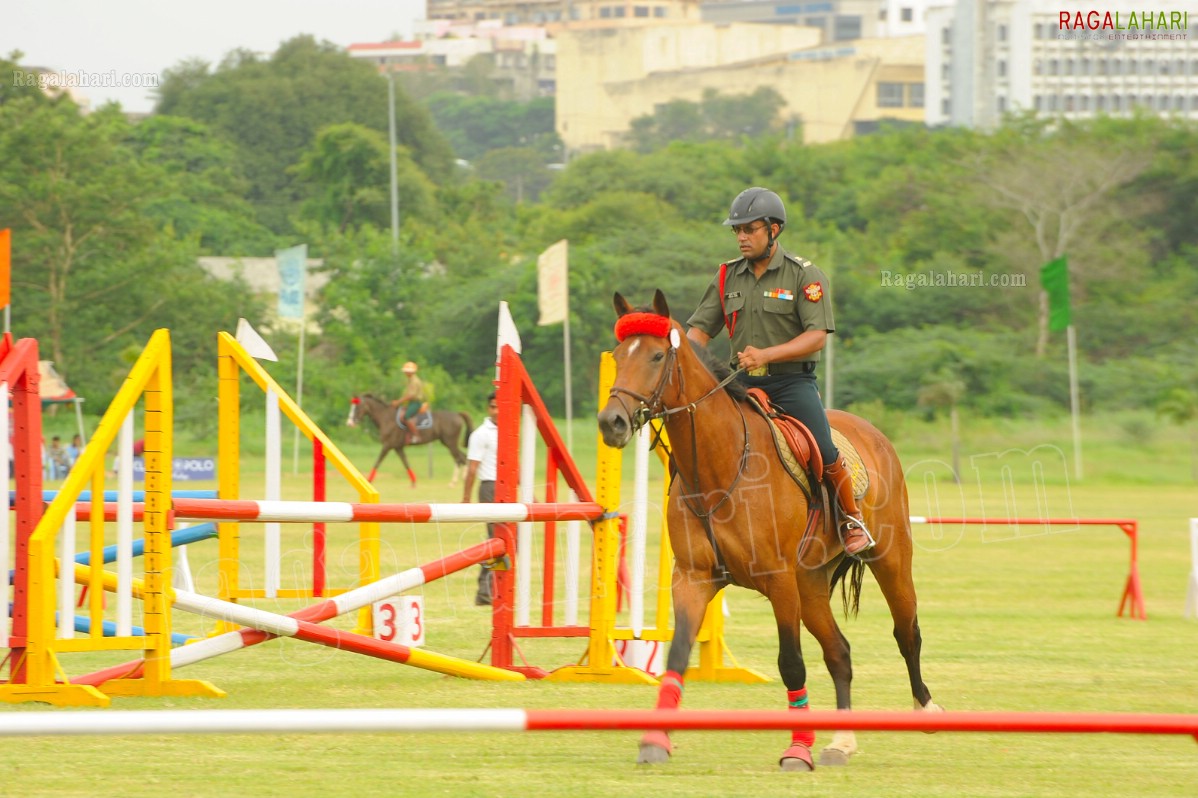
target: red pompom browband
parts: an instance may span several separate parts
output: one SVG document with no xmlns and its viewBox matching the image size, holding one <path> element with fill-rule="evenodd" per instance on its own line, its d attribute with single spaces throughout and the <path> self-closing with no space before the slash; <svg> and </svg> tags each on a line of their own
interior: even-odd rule
<svg viewBox="0 0 1198 798">
<path fill-rule="evenodd" d="M 655 313 L 641 312 L 626 313 L 617 320 L 614 329 L 617 340 L 622 343 L 628 336 L 641 334 L 664 338 L 668 336 L 671 325 L 670 318 Z"/>
</svg>

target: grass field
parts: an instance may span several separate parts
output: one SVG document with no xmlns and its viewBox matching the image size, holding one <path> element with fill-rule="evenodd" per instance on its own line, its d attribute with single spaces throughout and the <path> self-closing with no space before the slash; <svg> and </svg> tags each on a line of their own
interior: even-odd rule
<svg viewBox="0 0 1198 798">
<path fill-rule="evenodd" d="M 1188 517 L 1198 516 L 1198 491 L 1190 480 L 1188 455 L 1164 433 L 1129 449 L 1118 421 L 1087 426 L 1087 480 L 1073 480 L 1067 422 L 1037 425 L 991 421 L 967 426 L 960 487 L 949 479 L 944 431 L 936 424 L 908 423 L 895 435 L 911 480 L 912 513 L 985 515 L 992 519 L 1029 515 L 1129 518 L 1139 521 L 1139 561 L 1148 621 L 1115 617 L 1129 568 L 1129 539 L 1116 527 L 914 527 L 925 677 L 936 701 L 951 710 L 1198 712 L 1198 623 L 1182 619 L 1189 566 Z M 74 796 L 138 794 L 179 796 L 434 795 L 473 796 L 535 795 L 541 798 L 635 794 L 670 796 L 1193 796 L 1198 788 L 1198 749 L 1190 738 L 1110 735 L 859 733 L 860 752 L 848 767 L 801 775 L 777 773 L 776 762 L 789 737 L 783 733 L 677 733 L 674 761 L 653 770 L 634 765 L 637 734 L 630 732 L 502 734 L 321 734 L 5 739 L 0 746 L 0 796 Z M 424 707 L 649 708 L 656 692 L 650 687 L 540 683 L 498 684 L 455 679 L 286 639 L 193 665 L 176 675 L 209 680 L 230 694 L 224 699 L 117 699 L 109 710 L 187 708 Z M 733 589 L 728 595 L 728 641 L 739 662 L 776 678 L 763 686 L 688 683 L 683 708 L 783 708 L 786 694 L 775 673 L 776 637 L 768 604 L 755 594 Z M 841 623 L 855 654 L 854 707 L 902 711 L 910 706 L 909 689 L 881 595 L 868 576 L 859 617 Z M 472 659 L 482 657 L 489 632 L 488 610 L 473 606 L 474 569 L 424 588 L 430 650 Z M 482 525 L 396 525 L 385 528 L 384 574 L 433 559 L 482 539 Z M 394 460 L 377 480 L 384 501 L 457 501 L 461 489 L 447 487 L 448 455 L 435 452 L 435 477 L 427 478 L 426 451 L 413 458 L 422 483 L 411 490 Z M 524 643 L 529 660 L 548 669 L 574 662 L 584 653 L 582 640 Z M 832 708 L 832 688 L 814 640 L 804 637 L 813 707 Z M 334 528 L 330 581 L 346 583 L 356 572 L 351 529 Z M 190 546 L 190 562 L 201 592 L 215 592 L 215 541 Z M 360 431 L 335 430 L 334 437 L 365 472 L 376 450 Z M 306 578 L 305 530 L 288 526 L 286 573 Z M 594 423 L 579 420 L 574 435 L 579 464 L 588 476 L 594 471 Z M 244 497 L 260 496 L 263 464 L 251 454 L 242 465 Z M 245 573 L 259 579 L 261 549 L 249 524 L 243 529 Z M 68 675 L 112 662 L 73 654 L 63 660 Z M 309 498 L 303 475 L 288 479 L 286 498 Z M 177 629 L 203 631 L 198 620 L 176 614 Z M 261 602 L 262 608 L 288 612 L 304 602 Z M 0 712 L 45 711 L 40 705 L 0 705 Z"/>
</svg>

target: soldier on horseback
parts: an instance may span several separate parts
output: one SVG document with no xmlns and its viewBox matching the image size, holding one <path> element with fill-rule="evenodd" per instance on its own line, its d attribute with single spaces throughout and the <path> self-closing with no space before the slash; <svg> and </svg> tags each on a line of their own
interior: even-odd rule
<svg viewBox="0 0 1198 798">
<path fill-rule="evenodd" d="M 687 338 L 703 347 L 723 328 L 728 328 L 733 356 L 731 367 L 744 369 L 740 378 L 750 386 L 761 388 L 781 411 L 796 418 L 809 428 L 818 444 L 825 466 L 823 475 L 838 500 L 845 517 L 840 530 L 846 554 L 857 556 L 874 547 L 875 542 L 866 527 L 854 496 L 849 468 L 834 443 L 814 373 L 827 337 L 835 329 L 827 276 L 815 265 L 782 249 L 776 240 L 786 226 L 786 210 L 778 194 L 755 186 L 742 191 L 733 201 L 724 225 L 732 228 L 742 256 L 722 265 L 688 322 Z"/>
</svg>

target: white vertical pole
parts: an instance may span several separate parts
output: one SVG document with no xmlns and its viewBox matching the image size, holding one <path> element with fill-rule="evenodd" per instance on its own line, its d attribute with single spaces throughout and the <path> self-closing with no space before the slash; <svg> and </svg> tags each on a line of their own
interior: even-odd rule
<svg viewBox="0 0 1198 798">
<path fill-rule="evenodd" d="M 564 624 L 568 626 L 578 625 L 580 567 L 580 521 L 567 521 L 566 532 L 564 575 Z M 569 490 L 569 502 L 577 502 L 577 493 L 573 490 Z"/>
<path fill-rule="evenodd" d="M 1190 518 L 1190 537 L 1192 565 L 1187 593 L 1184 617 L 1191 619 L 1198 618 L 1198 518 Z"/>
<path fill-rule="evenodd" d="M 296 403 L 302 410 L 303 404 L 303 382 L 305 342 L 306 319 L 302 316 L 299 321 L 300 325 L 297 373 Z M 293 474 L 299 475 L 299 467 L 300 427 L 297 423 L 294 428 L 293 459 Z M 306 308 L 301 304 L 301 312 L 306 312 Z M 301 294 L 301 302 L 305 301 Z"/>
<path fill-rule="evenodd" d="M 566 306 L 563 330 L 563 336 L 565 383 L 565 404 L 566 440 L 567 450 L 573 452 L 572 433 L 572 378 L 570 325 L 569 316 L 568 286 L 566 292 Z"/>
<path fill-rule="evenodd" d="M 645 424 L 640 428 L 635 442 L 634 495 L 629 534 L 631 554 L 629 598 L 630 622 L 634 637 L 640 639 L 644 628 L 644 594 L 648 492 L 648 469 L 650 424 Z"/>
<path fill-rule="evenodd" d="M 72 567 L 74 562 L 76 543 L 76 517 L 73 511 L 66 514 L 63 525 L 59 532 L 59 559 L 61 566 L 57 584 L 58 600 L 58 613 L 57 626 L 59 639 L 70 639 L 74 637 L 74 584 Z"/>
<path fill-rule="evenodd" d="M 117 609 L 116 636 L 132 636 L 132 609 L 133 563 L 132 555 L 133 531 L 133 454 L 134 419 L 131 411 L 124 419 L 118 438 L 118 453 L 117 544 L 116 556 L 117 568 Z M 63 562 L 63 579 L 67 578 L 68 563 Z"/>
<path fill-rule="evenodd" d="M 529 522 L 519 522 L 517 529 L 515 622 L 516 626 L 527 626 L 530 622 L 531 569 L 533 554 L 533 524 Z M 534 502 L 534 489 L 537 433 L 536 416 L 531 406 L 523 405 L 520 432 L 519 484 L 521 501 L 528 503 Z"/>
<path fill-rule="evenodd" d="M 194 580 L 190 568 L 187 553 L 187 545 L 181 545 L 172 550 L 172 586 L 176 589 L 181 589 L 190 592 L 195 592 Z M 185 529 L 190 525 L 186 522 L 178 522 L 176 527 L 179 531 Z"/>
<path fill-rule="evenodd" d="M 281 497 L 281 435 L 278 396 L 272 389 L 266 392 L 266 417 L 265 440 L 266 457 L 265 474 L 265 493 L 267 501 L 278 501 Z M 277 597 L 280 579 L 280 524 L 276 522 L 265 523 L 265 574 L 264 581 L 265 595 L 270 598 Z"/>
<path fill-rule="evenodd" d="M 1076 336 L 1074 327 L 1071 323 L 1067 328 L 1068 360 L 1069 370 L 1070 397 L 1075 466 L 1075 478 L 1079 481 L 1083 479 L 1083 469 L 1079 413 L 1080 415 L 1076 346 Z"/>
<path fill-rule="evenodd" d="M 4 486 L 6 505 L 0 516 L 0 576 L 4 588 L 0 595 L 0 649 L 9 647 L 10 614 L 8 610 L 11 594 L 7 575 L 10 569 L 10 555 L 11 537 L 10 524 L 11 514 L 7 500 L 7 489 L 11 476 L 9 467 L 10 455 L 9 424 L 10 424 L 8 383 L 0 381 L 0 483 Z"/>
</svg>

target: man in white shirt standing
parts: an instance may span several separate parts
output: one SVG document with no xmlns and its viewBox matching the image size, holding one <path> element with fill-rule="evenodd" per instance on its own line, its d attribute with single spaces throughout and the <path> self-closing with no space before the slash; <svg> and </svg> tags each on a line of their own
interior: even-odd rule
<svg viewBox="0 0 1198 798">
<path fill-rule="evenodd" d="M 492 392 L 487 398 L 487 419 L 469 436 L 467 456 L 468 465 L 464 483 L 463 503 L 471 503 L 471 493 L 476 477 L 479 481 L 478 500 L 481 504 L 494 502 L 497 470 L 498 429 L 497 425 L 498 409 L 496 393 Z M 480 569 L 478 588 L 475 599 L 475 605 L 490 605 L 493 600 L 491 569 L 484 563 Z M 494 524 L 487 524 L 488 536 L 494 537 Z"/>
</svg>

